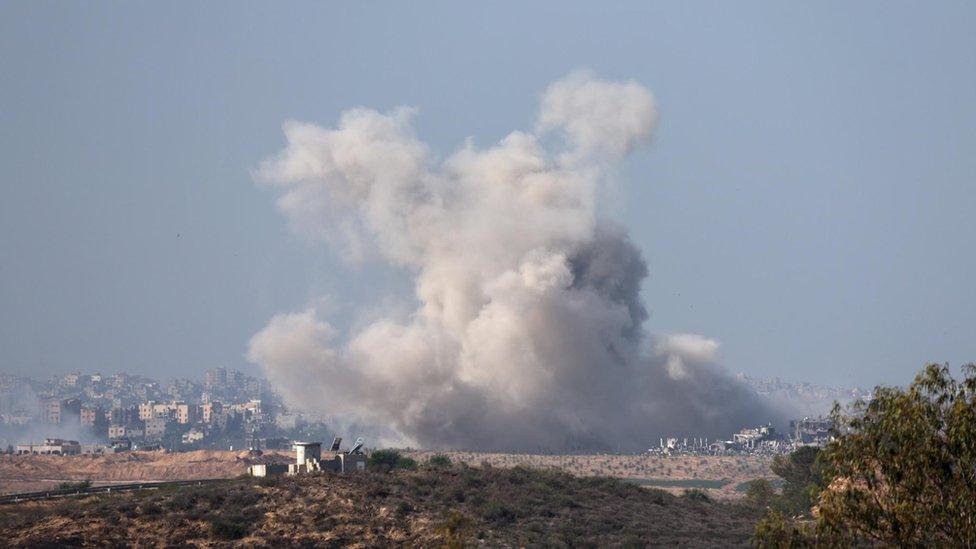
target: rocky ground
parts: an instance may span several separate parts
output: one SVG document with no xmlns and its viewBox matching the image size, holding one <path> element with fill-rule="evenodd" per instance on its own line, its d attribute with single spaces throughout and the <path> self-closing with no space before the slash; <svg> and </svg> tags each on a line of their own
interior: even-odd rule
<svg viewBox="0 0 976 549">
<path fill-rule="evenodd" d="M 0 535 L 8 547 L 60 546 L 181 545 L 212 547 L 243 545 L 262 547 L 297 546 L 321 547 L 340 546 L 376 547 L 403 544 L 411 546 L 478 545 L 507 547 L 528 546 L 665 546 L 684 545 L 725 547 L 746 545 L 759 512 L 742 503 L 715 501 L 699 491 L 680 496 L 614 479 L 595 477 L 577 477 L 560 471 L 523 468 L 471 467 L 456 464 L 438 467 L 422 464 L 417 470 L 375 471 L 346 475 L 324 474 L 297 478 L 235 479 L 205 485 L 47 502 L 10 505 L 0 508 Z"/>
</svg>

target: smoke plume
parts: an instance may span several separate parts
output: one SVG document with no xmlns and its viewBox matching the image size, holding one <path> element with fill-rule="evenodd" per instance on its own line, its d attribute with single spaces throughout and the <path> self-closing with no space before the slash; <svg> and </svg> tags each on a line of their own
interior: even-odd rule
<svg viewBox="0 0 976 549">
<path fill-rule="evenodd" d="M 380 259 L 413 275 L 418 308 L 406 319 L 390 316 L 342 335 L 312 309 L 275 316 L 249 343 L 248 359 L 261 365 L 291 403 L 327 413 L 344 414 L 393 429 L 406 442 L 429 447 L 547 451 L 641 449 L 664 433 L 683 432 L 716 437 L 769 416 L 753 394 L 714 365 L 717 342 L 697 335 L 650 336 L 642 328 L 648 313 L 638 294 L 648 267 L 624 229 L 598 215 L 597 201 L 617 163 L 652 134 L 657 112 L 650 92 L 640 84 L 603 81 L 586 72 L 575 72 L 547 87 L 533 132 L 514 131 L 490 148 L 476 148 L 471 141 L 440 162 L 410 128 L 414 110 L 401 107 L 385 114 L 361 107 L 343 112 L 334 130 L 296 121 L 284 124 L 287 147 L 259 167 L 258 178 L 280 190 L 279 207 L 299 232 L 331 244 L 350 260 Z"/>
</svg>

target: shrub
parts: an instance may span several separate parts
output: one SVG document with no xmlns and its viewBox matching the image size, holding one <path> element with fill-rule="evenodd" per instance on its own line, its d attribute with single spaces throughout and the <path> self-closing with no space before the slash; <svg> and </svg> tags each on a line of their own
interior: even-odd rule
<svg viewBox="0 0 976 549">
<path fill-rule="evenodd" d="M 501 523 L 513 522 L 516 518 L 515 512 L 505 504 L 497 501 L 490 501 L 482 506 L 480 514 L 485 519 L 492 522 Z"/>
<path fill-rule="evenodd" d="M 711 500 L 710 496 L 704 491 L 697 488 L 685 489 L 682 496 L 692 501 L 701 502 L 710 502 Z"/>
<path fill-rule="evenodd" d="M 767 479 L 759 478 L 748 482 L 746 492 L 746 500 L 751 504 L 758 507 L 765 507 L 769 505 L 775 493 L 773 486 Z"/>
<path fill-rule="evenodd" d="M 418 464 L 416 460 L 412 458 L 406 457 L 400 457 L 397 461 L 395 467 L 401 469 L 416 469 Z"/>
<path fill-rule="evenodd" d="M 437 532 L 443 540 L 445 548 L 462 548 L 469 545 L 469 541 L 472 536 L 472 520 L 456 511 L 452 511 L 448 516 Z"/>
<path fill-rule="evenodd" d="M 809 527 L 805 527 L 803 523 L 791 520 L 786 517 L 778 511 L 772 510 L 757 523 L 753 543 L 760 548 L 802 548 L 814 546 Z"/>
<path fill-rule="evenodd" d="M 380 471 L 387 471 L 398 468 L 403 469 L 414 469 L 418 466 L 416 460 L 402 455 L 399 450 L 393 449 L 384 449 L 375 451 L 369 456 L 369 466 Z"/>
<path fill-rule="evenodd" d="M 58 490 L 83 490 L 91 487 L 92 484 L 91 480 L 85 480 L 77 482 L 63 482 L 58 484 Z"/>
<path fill-rule="evenodd" d="M 211 525 L 214 536 L 223 539 L 233 540 L 245 537 L 249 531 L 249 520 L 242 515 L 217 515 L 210 518 Z"/>
<path fill-rule="evenodd" d="M 443 454 L 437 454 L 430 457 L 427 462 L 429 466 L 437 468 L 443 468 L 450 467 L 452 462 L 450 458 Z"/>
<path fill-rule="evenodd" d="M 406 515 L 410 513 L 414 510 L 413 506 L 409 502 L 402 500 L 397 503 L 396 509 L 396 514 L 401 517 Z"/>
</svg>

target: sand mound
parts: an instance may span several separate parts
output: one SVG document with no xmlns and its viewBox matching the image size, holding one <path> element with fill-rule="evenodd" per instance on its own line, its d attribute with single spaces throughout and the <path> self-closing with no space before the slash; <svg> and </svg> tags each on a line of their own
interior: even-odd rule
<svg viewBox="0 0 976 549">
<path fill-rule="evenodd" d="M 231 478 L 245 473 L 248 465 L 259 463 L 274 463 L 289 462 L 290 455 L 284 452 L 271 452 L 260 455 L 243 452 L 200 450 L 184 453 L 148 452 L 129 452 L 100 456 L 0 456 L 0 480 L 36 480 L 40 479 L 136 481 L 143 480 L 186 480 L 212 478 Z"/>
</svg>

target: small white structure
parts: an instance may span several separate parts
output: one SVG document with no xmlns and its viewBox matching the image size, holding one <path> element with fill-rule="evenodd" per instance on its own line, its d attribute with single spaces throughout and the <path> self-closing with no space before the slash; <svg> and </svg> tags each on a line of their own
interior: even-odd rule
<svg viewBox="0 0 976 549">
<path fill-rule="evenodd" d="M 256 464 L 248 467 L 248 474 L 254 477 L 265 477 L 271 475 L 285 474 L 290 469 L 291 465 L 281 464 Z"/>
<path fill-rule="evenodd" d="M 296 464 L 303 464 L 312 459 L 317 461 L 321 459 L 321 442 L 296 442 L 292 445 L 296 452 Z"/>
<path fill-rule="evenodd" d="M 296 442 L 292 445 L 296 453 L 296 463 L 288 465 L 288 474 L 293 475 L 307 473 L 321 470 L 320 460 L 321 458 L 321 442 Z"/>
</svg>

